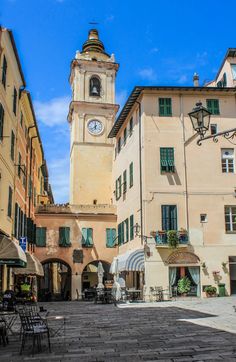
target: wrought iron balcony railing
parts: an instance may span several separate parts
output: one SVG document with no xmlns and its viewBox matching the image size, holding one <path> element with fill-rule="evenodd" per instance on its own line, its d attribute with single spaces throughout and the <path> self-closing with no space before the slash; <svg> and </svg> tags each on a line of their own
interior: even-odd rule
<svg viewBox="0 0 236 362">
<path fill-rule="evenodd" d="M 154 237 L 155 239 L 156 245 L 159 246 L 164 245 L 162 246 L 167 246 L 170 244 L 168 240 L 168 232 L 166 231 L 157 231 Z M 177 237 L 176 244 L 179 245 L 186 245 L 189 243 L 189 239 L 187 231 L 186 232 L 178 231 L 177 232 Z M 174 246 L 172 245 L 171 245 L 169 246 Z"/>
</svg>

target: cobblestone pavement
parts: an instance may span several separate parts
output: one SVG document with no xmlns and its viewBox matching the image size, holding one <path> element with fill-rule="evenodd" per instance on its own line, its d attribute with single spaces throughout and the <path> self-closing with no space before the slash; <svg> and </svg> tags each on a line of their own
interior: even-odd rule
<svg viewBox="0 0 236 362">
<path fill-rule="evenodd" d="M 60 302 L 44 304 L 50 315 L 66 315 L 66 337 L 60 336 L 51 338 L 52 346 L 52 353 L 49 353 L 46 347 L 46 340 L 42 341 L 45 345 L 43 352 L 31 355 L 30 341 L 28 341 L 27 347 L 22 356 L 19 356 L 20 344 L 19 335 L 10 336 L 10 344 L 6 347 L 0 346 L 0 362 L 21 361 L 79 361 L 83 362 L 92 361 L 103 362 L 124 361 L 173 361 L 236 361 L 236 335 L 231 333 L 195 324 L 187 320 L 204 319 L 210 318 L 209 314 L 180 308 L 173 305 L 159 308 L 151 307 L 118 308 L 112 305 L 103 305 L 90 302 Z"/>
</svg>

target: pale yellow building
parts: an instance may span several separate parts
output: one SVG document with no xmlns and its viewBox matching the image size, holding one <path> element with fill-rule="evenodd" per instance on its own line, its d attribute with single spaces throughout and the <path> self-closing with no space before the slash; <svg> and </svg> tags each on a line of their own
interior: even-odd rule
<svg viewBox="0 0 236 362">
<path fill-rule="evenodd" d="M 178 280 L 185 275 L 191 280 L 190 296 L 205 296 L 204 289 L 206 285 L 218 286 L 225 283 L 227 295 L 236 293 L 236 246 L 235 157 L 236 146 L 220 136 L 217 144 L 211 140 L 205 141 L 199 146 L 188 114 L 199 100 L 212 113 L 211 124 L 208 135 L 235 127 L 236 105 L 235 75 L 236 53 L 229 50 L 215 82 L 204 87 L 198 87 L 198 78 L 195 74 L 195 87 L 135 87 L 108 136 L 116 139 L 116 150 L 114 154 L 113 173 L 113 188 L 116 192 L 117 218 L 119 241 L 119 266 L 120 274 L 126 281 L 126 286 L 141 290 L 147 300 L 152 298 L 152 291 L 161 286 L 169 294 L 176 292 Z M 174 230 L 173 236 L 178 243 L 176 249 L 170 246 L 171 241 L 167 230 Z M 222 73 L 226 72 L 227 84 L 217 84 Z M 137 222 L 140 228 L 133 227 Z"/>
</svg>

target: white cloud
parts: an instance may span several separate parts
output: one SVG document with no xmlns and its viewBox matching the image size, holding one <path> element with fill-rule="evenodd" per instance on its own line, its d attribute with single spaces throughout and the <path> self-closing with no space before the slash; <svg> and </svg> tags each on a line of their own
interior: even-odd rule
<svg viewBox="0 0 236 362">
<path fill-rule="evenodd" d="M 54 197 L 56 203 L 65 203 L 69 201 L 69 175 L 70 177 L 69 170 L 69 152 L 66 158 L 54 159 L 48 162 L 50 181 L 51 184 Z"/>
<path fill-rule="evenodd" d="M 121 110 L 124 105 L 127 99 L 127 90 L 122 90 L 116 93 L 116 103 L 120 105 L 120 108 Z"/>
<path fill-rule="evenodd" d="M 57 125 L 61 125 L 67 121 L 68 108 L 69 109 L 70 98 L 69 96 L 66 96 L 62 97 L 54 98 L 46 102 L 36 101 L 34 103 L 36 115 L 39 120 L 46 125 L 50 127 Z"/>
<path fill-rule="evenodd" d="M 115 17 L 112 13 L 111 15 L 107 16 L 105 20 L 107 22 L 113 22 L 113 21 Z"/>
<path fill-rule="evenodd" d="M 187 76 L 185 75 L 181 75 L 177 81 L 179 84 L 183 84 L 187 82 Z"/>
<path fill-rule="evenodd" d="M 155 53 L 159 52 L 159 49 L 157 47 L 153 47 L 150 51 L 151 53 Z"/>
<path fill-rule="evenodd" d="M 143 79 L 151 81 L 154 80 L 156 80 L 156 76 L 157 78 L 155 71 L 154 72 L 153 68 L 149 67 L 148 68 L 144 68 L 140 70 L 139 69 L 139 74 Z"/>
</svg>

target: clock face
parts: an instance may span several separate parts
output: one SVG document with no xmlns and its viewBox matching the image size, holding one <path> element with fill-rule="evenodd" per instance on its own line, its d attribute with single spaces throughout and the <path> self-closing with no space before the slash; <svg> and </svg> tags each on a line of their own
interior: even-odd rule
<svg viewBox="0 0 236 362">
<path fill-rule="evenodd" d="M 95 120 L 90 120 L 88 123 L 88 129 L 91 134 L 98 135 L 102 132 L 104 127 L 101 121 L 97 120 L 93 119 Z"/>
</svg>

